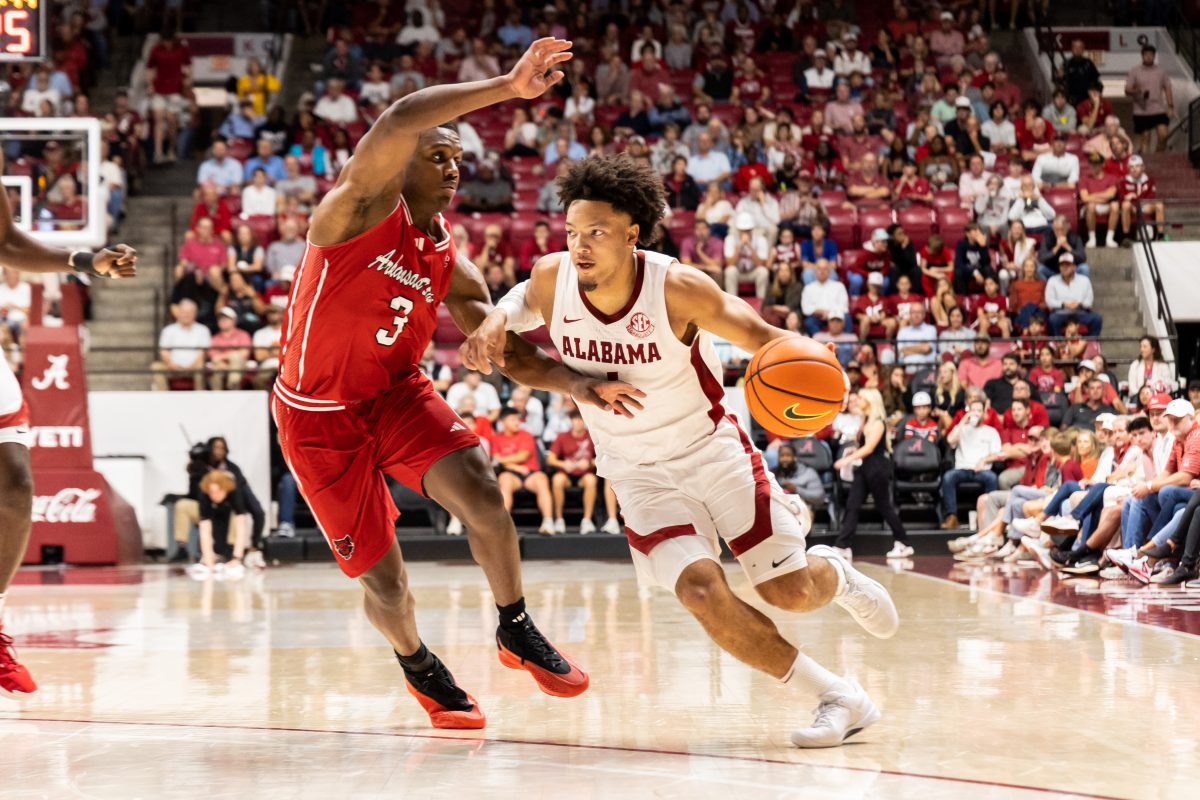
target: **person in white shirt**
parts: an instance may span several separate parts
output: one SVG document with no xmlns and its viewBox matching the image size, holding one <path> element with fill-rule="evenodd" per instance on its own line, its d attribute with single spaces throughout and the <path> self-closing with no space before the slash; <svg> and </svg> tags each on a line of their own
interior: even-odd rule
<svg viewBox="0 0 1200 800">
<path fill-rule="evenodd" d="M 961 175 L 958 188 L 960 200 L 965 206 L 973 207 L 977 198 L 988 194 L 987 184 L 993 173 L 984 169 L 984 160 L 981 155 L 975 154 L 970 157 L 968 170 Z"/>
<path fill-rule="evenodd" d="M 1027 234 L 1041 236 L 1051 233 L 1051 225 L 1056 216 L 1054 208 L 1043 198 L 1038 190 L 1033 177 L 1029 175 L 1021 177 L 1017 196 L 1008 213 L 1008 221 L 1021 221 Z"/>
<path fill-rule="evenodd" d="M 804 71 L 805 84 L 809 92 L 815 91 L 826 94 L 830 93 L 838 74 L 828 66 L 828 56 L 825 51 L 819 49 L 813 55 L 813 66 Z"/>
<path fill-rule="evenodd" d="M 898 353 L 898 362 L 905 366 L 916 366 L 933 364 L 937 358 L 936 347 L 938 336 L 936 328 L 925 321 L 926 312 L 923 304 L 915 303 L 910 306 L 907 324 L 900 328 L 896 335 L 896 349 Z"/>
<path fill-rule="evenodd" d="M 831 264 L 822 258 L 815 263 L 815 280 L 805 286 L 801 295 L 801 310 L 804 315 L 802 323 L 805 332 L 812 336 L 822 330 L 826 325 L 831 314 L 840 312 L 844 319 L 849 312 L 849 301 L 846 286 L 839 281 L 831 278 Z"/>
<path fill-rule="evenodd" d="M 25 88 L 21 103 L 21 111 L 30 116 L 39 116 L 41 112 L 41 103 L 48 100 L 54 113 L 58 112 L 62 104 L 63 99 L 61 93 L 50 85 L 50 77 L 49 70 L 43 66 L 39 66 L 33 81 Z"/>
<path fill-rule="evenodd" d="M 1032 170 L 1032 176 L 1039 189 L 1043 190 L 1051 187 L 1075 189 L 1079 181 L 1080 165 L 1077 155 L 1066 152 L 1068 134 L 1060 133 L 1054 137 L 1051 150 L 1040 154 L 1035 160 Z"/>
<path fill-rule="evenodd" d="M 756 233 L 762 235 L 767 241 L 768 245 L 772 245 L 775 241 L 780 219 L 779 204 L 777 199 L 766 192 L 764 181 L 759 177 L 753 177 L 749 184 L 749 192 L 738 201 L 735 211 L 739 216 L 744 213 L 749 214 L 754 220 L 754 229 Z"/>
<path fill-rule="evenodd" d="M 1102 318 L 1091 310 L 1094 301 L 1093 288 L 1089 278 L 1081 274 L 1077 274 L 1074 254 L 1065 251 L 1059 258 L 1059 273 L 1050 277 L 1046 284 L 1045 299 L 1047 307 L 1051 309 L 1049 321 L 1052 335 L 1060 337 L 1068 319 L 1074 318 L 1087 327 L 1089 336 L 1099 336 L 1102 328 Z"/>
<path fill-rule="evenodd" d="M 865 77 L 871 75 L 872 68 L 870 59 L 866 53 L 858 49 L 858 35 L 851 31 L 843 35 L 843 50 L 835 56 L 833 70 L 837 76 L 847 78 L 856 71 Z"/>
<path fill-rule="evenodd" d="M 359 119 L 358 107 L 352 98 L 344 93 L 345 85 L 341 79 L 334 78 L 329 80 L 327 85 L 326 94 L 318 100 L 313 110 L 314 115 L 325 122 L 342 125 L 355 122 Z"/>
<path fill-rule="evenodd" d="M 267 184 L 267 176 L 265 170 L 260 167 L 255 169 L 250 184 L 242 190 L 242 216 L 274 216 L 277 209 L 277 198 L 275 190 Z"/>
<path fill-rule="evenodd" d="M 159 335 L 160 359 L 152 365 L 154 390 L 163 391 L 169 389 L 169 380 L 173 377 L 190 377 L 193 382 L 192 389 L 201 390 L 205 388 L 204 369 L 207 350 L 211 344 L 211 334 L 208 328 L 196 321 L 197 305 L 189 299 L 183 299 L 176 307 L 177 321 L 166 326 Z"/>
<path fill-rule="evenodd" d="M 732 167 L 728 157 L 725 153 L 714 148 L 712 135 L 706 131 L 699 135 L 697 141 L 697 150 L 689 159 L 687 171 L 701 189 L 706 189 L 709 183 L 716 183 L 721 184 L 729 180 L 732 172 Z"/>
<path fill-rule="evenodd" d="M 1003 449 L 999 433 L 995 428 L 982 423 L 985 406 L 983 399 L 975 398 L 969 402 L 966 412 L 957 425 L 950 430 L 947 437 L 947 443 L 954 451 L 955 467 L 943 475 L 941 493 L 942 530 L 960 527 L 957 516 L 959 485 L 965 482 L 974 482 L 982 485 L 984 495 L 998 489 L 998 477 L 990 468 L 991 463 L 1002 458 Z"/>
<path fill-rule="evenodd" d="M 770 245 L 766 237 L 756 231 L 755 219 L 748 213 L 737 214 L 733 228 L 726 237 L 724 245 L 725 266 L 724 271 L 724 287 L 727 292 L 736 296 L 738 292 L 739 284 L 743 282 L 754 282 L 756 298 L 765 299 L 769 286 L 771 274 L 768 264 Z"/>
<path fill-rule="evenodd" d="M 483 382 L 481 374 L 471 369 L 465 373 L 460 381 L 451 386 L 447 393 L 447 404 L 452 408 L 457 408 L 461 398 L 467 395 L 473 396 L 475 400 L 475 416 L 485 416 L 494 422 L 498 416 L 501 409 L 501 404 L 497 391 L 492 384 Z"/>
</svg>

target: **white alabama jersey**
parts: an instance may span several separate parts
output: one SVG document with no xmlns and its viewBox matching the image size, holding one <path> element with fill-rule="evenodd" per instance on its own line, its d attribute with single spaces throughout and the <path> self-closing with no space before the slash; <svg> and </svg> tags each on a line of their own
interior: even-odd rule
<svg viewBox="0 0 1200 800">
<path fill-rule="evenodd" d="M 726 413 L 723 408 L 722 368 L 708 333 L 699 330 L 691 347 L 682 343 L 672 331 L 666 306 L 665 279 L 674 259 L 659 253 L 638 251 L 634 290 L 626 306 L 610 316 L 593 307 L 578 285 L 577 272 L 567 251 L 562 253 L 549 330 L 565 364 L 581 374 L 629 383 L 644 392 L 643 409 L 630 418 L 589 405 L 579 405 L 597 450 L 597 472 L 606 477 L 618 477 L 640 466 L 683 456 L 709 437 Z"/>
</svg>

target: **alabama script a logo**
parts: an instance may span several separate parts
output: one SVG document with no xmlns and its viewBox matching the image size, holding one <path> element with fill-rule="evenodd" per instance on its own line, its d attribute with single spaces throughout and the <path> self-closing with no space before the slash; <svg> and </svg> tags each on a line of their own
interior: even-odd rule
<svg viewBox="0 0 1200 800">
<path fill-rule="evenodd" d="M 33 379 L 31 383 L 34 389 L 41 391 L 53 386 L 56 390 L 66 390 L 70 388 L 68 381 L 68 371 L 69 355 L 65 354 L 48 356 L 48 365 L 41 376 Z"/>
</svg>

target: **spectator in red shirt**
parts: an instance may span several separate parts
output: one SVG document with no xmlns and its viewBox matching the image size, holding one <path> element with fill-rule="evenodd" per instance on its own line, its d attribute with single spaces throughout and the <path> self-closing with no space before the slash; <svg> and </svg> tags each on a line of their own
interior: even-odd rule
<svg viewBox="0 0 1200 800">
<path fill-rule="evenodd" d="M 952 282 L 953 276 L 953 266 L 954 254 L 944 246 L 943 237 L 939 234 L 932 234 L 918 255 L 919 263 L 922 274 L 922 287 L 926 296 L 932 297 L 936 292 L 938 281 L 944 279 Z"/>
<path fill-rule="evenodd" d="M 595 470 L 595 448 L 579 410 L 571 409 L 567 415 L 572 427 L 556 437 L 547 456 L 548 465 L 556 469 L 551 481 L 554 507 L 555 533 L 565 533 L 565 523 L 563 516 L 566 489 L 572 485 L 583 489 L 583 514 L 578 531 L 582 536 L 596 531 L 592 516 L 594 512 L 599 482 Z"/>
<path fill-rule="evenodd" d="M 213 182 L 206 182 L 200 186 L 200 198 L 194 206 L 189 226 L 189 233 L 194 234 L 201 219 L 208 218 L 212 224 L 214 233 L 220 236 L 226 242 L 232 245 L 232 215 L 224 197 L 220 195 L 218 188 Z"/>
<path fill-rule="evenodd" d="M 191 106 L 184 94 L 184 76 L 190 76 L 192 60 L 187 44 L 179 41 L 173 31 L 167 31 L 159 42 L 151 51 L 146 63 L 147 81 L 151 89 L 150 106 L 153 118 L 154 162 L 175 161 L 179 116 Z"/>
<path fill-rule="evenodd" d="M 1143 159 L 1135 154 L 1128 161 L 1129 170 L 1122 182 L 1119 191 L 1121 209 L 1122 227 L 1126 237 L 1134 236 L 1135 209 L 1140 207 L 1143 219 L 1154 220 L 1158 238 L 1162 238 L 1164 231 L 1164 207 L 1162 202 L 1156 200 L 1157 196 L 1154 181 L 1145 173 Z"/>
<path fill-rule="evenodd" d="M 1009 489 L 1023 479 L 1023 473 L 1030 463 L 1030 457 L 1035 451 L 1035 446 L 1030 444 L 1029 439 L 1046 427 L 1034 421 L 1027 401 L 1014 398 L 1013 403 L 1001 418 L 1000 434 L 1005 460 L 1005 468 L 999 479 L 1000 489 Z"/>
<path fill-rule="evenodd" d="M 639 92 L 647 98 L 658 97 L 658 87 L 660 83 L 669 83 L 669 77 L 667 71 L 661 67 L 655 53 L 655 47 L 650 44 L 644 44 L 641 50 L 641 61 L 638 69 L 632 71 L 629 83 L 630 92 Z"/>
<path fill-rule="evenodd" d="M 1063 391 L 1066 379 L 1063 371 L 1055 366 L 1055 352 L 1049 344 L 1043 344 L 1037 351 L 1038 362 L 1029 373 L 1029 378 L 1035 385 L 1039 395 L 1045 395 Z"/>
<path fill-rule="evenodd" d="M 898 207 L 907 207 L 917 203 L 924 205 L 932 205 L 934 196 L 929 181 L 917 174 L 917 165 L 910 161 L 905 161 L 902 167 L 900 177 L 896 179 L 893 194 L 897 201 Z"/>
<path fill-rule="evenodd" d="M 252 339 L 248 333 L 237 326 L 238 315 L 236 310 L 227 306 L 222 308 L 217 318 L 218 332 L 211 337 L 211 344 L 208 351 L 209 388 L 213 390 L 240 390 L 246 365 L 251 353 Z"/>
<path fill-rule="evenodd" d="M 493 223 L 485 226 L 484 241 L 474 260 L 484 272 L 490 266 L 499 266 L 504 270 L 506 282 L 511 286 L 516 284 L 516 266 L 517 262 L 510 245 L 505 238 L 503 229 L 499 224 Z"/>
<path fill-rule="evenodd" d="M 197 222 L 195 235 L 185 241 L 179 252 L 179 261 L 175 269 L 175 281 L 181 280 L 186 274 L 193 272 L 208 273 L 210 282 L 219 288 L 222 283 L 221 273 L 226 265 L 228 258 L 228 249 L 224 241 L 214 235 L 214 227 L 211 219 L 204 217 Z"/>
<path fill-rule="evenodd" d="M 535 494 L 538 509 L 543 517 L 538 533 L 551 536 L 556 532 L 552 515 L 553 501 L 549 480 L 540 467 L 537 445 L 532 435 L 521 427 L 520 411 L 507 406 L 499 415 L 499 430 L 492 438 L 492 457 L 497 466 L 498 482 L 506 510 L 511 512 L 515 493 L 523 488 Z"/>
<path fill-rule="evenodd" d="M 1077 104 L 1076 108 L 1079 125 L 1083 132 L 1092 132 L 1103 127 L 1106 119 L 1113 114 L 1113 108 L 1111 102 L 1102 97 L 1103 85 L 1098 83 L 1089 87 L 1087 97 Z"/>
<path fill-rule="evenodd" d="M 733 91 L 730 99 L 730 103 L 752 106 L 757 106 L 770 101 L 770 89 L 766 82 L 766 77 L 758 67 L 752 56 L 748 55 L 742 59 L 734 80 Z"/>
<path fill-rule="evenodd" d="M 549 223 L 544 220 L 540 220 L 535 223 L 532 237 L 521 244 L 520 254 L 516 269 L 518 281 L 528 278 L 533 266 L 538 259 L 558 249 L 551 239 L 551 233 Z"/>
<path fill-rule="evenodd" d="M 984 332 L 976 335 L 972 354 L 964 354 L 960 359 L 958 367 L 958 378 L 961 385 L 965 387 L 975 387 L 982 388 L 988 381 L 1000 377 L 1002 370 L 1002 365 L 999 359 L 993 358 L 991 354 L 991 337 Z"/>
<path fill-rule="evenodd" d="M 1026 404 L 1031 424 L 1044 428 L 1049 427 L 1049 421 L 1048 412 L 1044 404 L 1034 398 L 1031 384 L 1023 379 L 1018 379 L 1012 386 L 1013 401 L 1020 400 Z M 1011 407 L 1004 412 L 1002 419 L 1003 424 L 1007 425 L 1012 419 Z"/>
<path fill-rule="evenodd" d="M 1115 236 L 1120 205 L 1116 202 L 1118 183 L 1117 177 L 1106 171 L 1103 156 L 1098 153 L 1092 153 L 1088 158 L 1088 169 L 1079 181 L 1079 195 L 1088 235 L 1087 247 L 1097 247 L 1096 232 L 1098 215 L 1107 215 L 1105 246 L 1116 247 Z"/>
<path fill-rule="evenodd" d="M 925 297 L 912 291 L 912 281 L 907 275 L 902 274 L 897 279 L 896 293 L 888 297 L 888 316 L 903 320 L 909 318 L 910 308 L 913 304 L 918 304 L 924 308 L 928 315 L 928 304 Z"/>
<path fill-rule="evenodd" d="M 883 294 L 883 274 L 872 272 L 867 281 L 867 288 L 865 292 L 855 297 L 851 305 L 851 313 L 855 322 L 860 341 L 864 342 L 868 339 L 893 338 L 898 327 L 898 318 L 889 312 L 889 304 Z"/>
<path fill-rule="evenodd" d="M 882 207 L 891 202 L 891 188 L 885 175 L 881 172 L 878 158 L 872 151 L 862 157 L 862 171 L 849 173 L 846 179 L 846 192 L 848 200 L 859 208 Z"/>
<path fill-rule="evenodd" d="M 1001 292 L 998 278 L 989 274 L 984 281 L 984 292 L 972 298 L 970 304 L 972 314 L 975 318 L 975 328 L 991 335 L 1009 339 L 1012 334 L 1012 321 L 1008 312 L 1008 300 Z"/>
</svg>

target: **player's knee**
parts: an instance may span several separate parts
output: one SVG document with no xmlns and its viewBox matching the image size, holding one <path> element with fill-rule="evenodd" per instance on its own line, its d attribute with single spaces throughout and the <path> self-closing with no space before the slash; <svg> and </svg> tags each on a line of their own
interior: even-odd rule
<svg viewBox="0 0 1200 800">
<path fill-rule="evenodd" d="M 676 594 L 682 604 L 692 613 L 697 616 L 703 616 L 713 607 L 717 600 L 727 589 L 723 576 L 718 569 L 685 570 L 676 584 Z"/>
<path fill-rule="evenodd" d="M 385 579 L 375 579 L 364 577 L 363 581 L 366 591 L 368 603 L 388 612 L 403 612 L 412 601 L 407 581 L 404 576 L 393 576 Z"/>
<path fill-rule="evenodd" d="M 810 569 L 800 569 L 760 584 L 757 588 L 759 595 L 771 605 L 782 610 L 795 611 L 804 611 L 813 607 L 816 589 Z"/>
<path fill-rule="evenodd" d="M 0 507 L 12 510 L 28 510 L 32 503 L 33 485 L 31 471 L 22 463 L 15 458 L 9 457 L 0 462 Z"/>
</svg>

